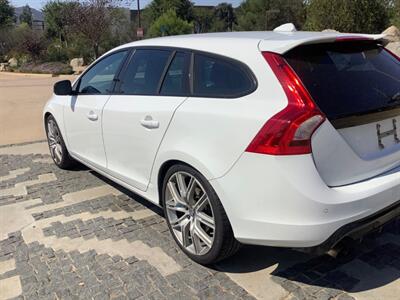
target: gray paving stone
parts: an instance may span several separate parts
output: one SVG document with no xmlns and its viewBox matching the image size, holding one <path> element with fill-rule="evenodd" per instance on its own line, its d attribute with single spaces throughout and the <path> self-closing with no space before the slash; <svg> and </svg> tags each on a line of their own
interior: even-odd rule
<svg viewBox="0 0 400 300">
<path fill-rule="evenodd" d="M 110 239 L 114 241 L 125 240 L 129 242 L 141 241 L 151 247 L 159 247 L 182 267 L 181 271 L 164 277 L 150 264 L 133 256 L 126 258 L 104 254 L 99 254 L 92 250 L 87 252 L 55 250 L 36 242 L 27 245 L 19 232 L 10 233 L 8 238 L 0 241 L 0 262 L 15 258 L 15 269 L 2 274 L 0 280 L 19 275 L 22 291 L 21 299 L 193 299 L 252 299 L 251 295 L 226 275 L 213 269 L 197 265 L 181 252 L 170 235 L 165 220 L 159 214 L 140 220 L 129 218 L 120 219 L 99 217 L 83 221 L 79 219 L 79 214 L 84 212 L 97 213 L 104 211 L 117 211 L 134 212 L 149 207 L 156 212 L 161 212 L 128 191 L 118 196 L 109 195 L 54 209 L 46 209 L 47 205 L 63 201 L 62 195 L 106 184 L 103 178 L 84 168 L 68 171 L 59 170 L 55 165 L 32 161 L 38 158 L 49 158 L 42 155 L 0 156 L 0 176 L 6 175 L 11 170 L 29 167 L 30 171 L 11 179 L 0 182 L 0 189 L 13 187 L 16 183 L 34 179 L 43 174 L 54 173 L 58 180 L 28 187 L 26 196 L 8 196 L 0 198 L 1 209 L 7 209 L 8 203 L 18 203 L 41 197 L 42 203 L 34 206 L 43 210 L 32 215 L 35 220 L 41 220 L 57 216 L 77 216 L 76 220 L 67 222 L 57 221 L 42 230 L 45 237 L 62 237 L 90 239 Z M 400 246 L 394 242 L 380 243 L 374 242 L 378 234 L 370 234 L 363 243 L 335 259 L 328 256 L 310 257 L 272 274 L 272 279 L 289 293 L 288 299 L 324 299 L 349 300 L 353 299 L 347 292 L 353 290 L 360 281 L 342 270 L 342 266 L 357 258 L 378 271 L 390 267 L 400 271 Z M 396 221 L 385 226 L 384 233 L 398 237 L 400 233 L 400 222 Z"/>
</svg>

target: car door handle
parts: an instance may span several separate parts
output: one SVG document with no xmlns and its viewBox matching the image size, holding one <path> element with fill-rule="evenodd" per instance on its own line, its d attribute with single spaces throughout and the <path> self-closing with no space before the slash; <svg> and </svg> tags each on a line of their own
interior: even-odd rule
<svg viewBox="0 0 400 300">
<path fill-rule="evenodd" d="M 96 121 L 98 120 L 98 116 L 94 111 L 90 111 L 87 115 L 87 118 L 92 121 Z"/>
<path fill-rule="evenodd" d="M 154 129 L 159 128 L 159 122 L 155 120 L 153 120 L 151 116 L 146 116 L 145 119 L 141 120 L 140 122 L 142 126 L 148 129 Z"/>
</svg>

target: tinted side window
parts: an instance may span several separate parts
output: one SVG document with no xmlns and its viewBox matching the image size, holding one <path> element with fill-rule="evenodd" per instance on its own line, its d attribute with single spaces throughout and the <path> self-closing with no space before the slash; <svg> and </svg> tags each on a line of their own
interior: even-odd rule
<svg viewBox="0 0 400 300">
<path fill-rule="evenodd" d="M 161 88 L 161 95 L 185 95 L 189 92 L 188 71 L 190 57 L 189 53 L 177 52 L 169 67 L 169 68 L 165 76 L 164 81 Z"/>
<path fill-rule="evenodd" d="M 251 91 L 254 87 L 254 83 L 246 71 L 238 64 L 231 61 L 201 54 L 196 54 L 194 64 L 194 92 L 195 96 L 223 97 L 221 98 L 239 96 Z"/>
<path fill-rule="evenodd" d="M 169 50 L 164 50 L 138 49 L 140 50 L 136 50 L 125 72 L 121 81 L 120 92 L 126 94 L 153 95 L 157 93 L 157 88 L 166 65 L 171 53 Z"/>
<path fill-rule="evenodd" d="M 106 94 L 110 93 L 113 86 L 115 76 L 128 51 L 121 51 L 114 54 L 108 56 L 97 63 L 92 67 L 81 77 L 79 87 L 79 93 L 86 94 Z"/>
</svg>

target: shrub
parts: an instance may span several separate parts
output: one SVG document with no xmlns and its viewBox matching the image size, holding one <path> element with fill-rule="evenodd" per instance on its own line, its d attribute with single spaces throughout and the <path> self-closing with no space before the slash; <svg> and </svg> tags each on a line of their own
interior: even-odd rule
<svg viewBox="0 0 400 300">
<path fill-rule="evenodd" d="M 388 26 L 389 14 L 385 1 L 377 0 L 354 0 L 350 1 L 346 0 L 339 0 L 335 1 L 327 0 L 310 0 L 307 12 L 307 16 L 306 29 L 313 30 L 334 29 L 343 32 L 377 33 L 381 32 Z"/>
<path fill-rule="evenodd" d="M 192 23 L 190 23 L 184 20 L 179 18 L 176 13 L 172 10 L 168 10 L 168 11 L 160 16 L 152 25 L 149 30 L 149 37 L 165 36 L 172 35 L 187 34 L 193 32 L 193 27 Z"/>
<path fill-rule="evenodd" d="M 57 74 L 55 75 L 64 74 L 72 74 L 73 72 L 71 67 L 67 64 L 59 62 L 50 62 L 38 64 L 31 62 L 30 63 L 26 63 L 21 65 L 18 69 L 17 71 L 24 73 L 34 73 L 53 74 Z"/>
<path fill-rule="evenodd" d="M 46 60 L 44 61 L 53 62 L 57 61 L 62 62 L 68 62 L 69 58 L 67 48 L 66 50 L 60 42 L 52 42 L 47 48 L 46 54 L 44 58 Z"/>
</svg>

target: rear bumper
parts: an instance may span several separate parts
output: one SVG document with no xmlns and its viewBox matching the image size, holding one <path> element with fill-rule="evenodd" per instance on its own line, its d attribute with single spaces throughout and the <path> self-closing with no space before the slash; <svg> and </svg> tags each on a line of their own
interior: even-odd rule
<svg viewBox="0 0 400 300">
<path fill-rule="evenodd" d="M 362 233 L 364 229 L 368 231 L 381 224 L 388 218 L 397 217 L 400 194 L 400 169 L 384 175 L 362 182 L 346 186 L 333 188 L 328 187 L 322 179 L 316 169 L 311 155 L 289 156 L 272 156 L 249 153 L 244 153 L 233 167 L 225 176 L 210 181 L 220 198 L 230 220 L 235 237 L 242 243 L 272 246 L 306 248 L 318 246 L 327 248 L 331 247 L 343 238 L 357 232 Z"/>
<path fill-rule="evenodd" d="M 380 228 L 385 225 L 385 224 L 400 218 L 400 200 L 392 205 L 372 215 L 357 221 L 345 225 L 340 228 L 335 232 L 324 242 L 320 245 L 311 248 L 305 249 L 308 252 L 316 253 L 318 254 L 327 252 L 331 249 L 341 241 L 348 237 L 356 240 L 361 238 L 368 233 L 376 230 Z"/>
</svg>

